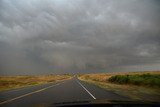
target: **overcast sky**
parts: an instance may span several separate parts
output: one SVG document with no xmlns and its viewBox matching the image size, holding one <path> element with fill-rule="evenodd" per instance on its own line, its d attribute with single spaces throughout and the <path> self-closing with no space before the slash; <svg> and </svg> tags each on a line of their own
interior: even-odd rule
<svg viewBox="0 0 160 107">
<path fill-rule="evenodd" d="M 105 72 L 128 71 L 158 70 L 160 70 L 160 0 L 0 0 L 0 74 L 36 74 L 59 73 L 80 73 Z"/>
</svg>

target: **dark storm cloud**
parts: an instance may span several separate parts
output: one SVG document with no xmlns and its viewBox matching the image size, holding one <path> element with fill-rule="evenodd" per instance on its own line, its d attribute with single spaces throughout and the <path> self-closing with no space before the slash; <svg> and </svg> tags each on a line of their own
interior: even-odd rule
<svg viewBox="0 0 160 107">
<path fill-rule="evenodd" d="M 136 70 L 156 70 L 160 69 L 160 20 L 160 2 L 157 0 L 44 0 L 29 0 L 25 1 L 17 0 L 1 0 L 0 3 L 0 66 L 1 74 L 31 74 L 50 73 L 81 72 L 110 71 L 121 71 L 125 70 L 129 71 Z"/>
</svg>

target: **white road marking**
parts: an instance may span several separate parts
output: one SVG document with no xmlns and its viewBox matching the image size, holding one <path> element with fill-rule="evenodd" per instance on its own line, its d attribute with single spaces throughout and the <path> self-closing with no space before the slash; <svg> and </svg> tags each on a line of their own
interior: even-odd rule
<svg viewBox="0 0 160 107">
<path fill-rule="evenodd" d="M 60 85 L 60 83 L 54 85 L 52 85 L 45 88 L 43 88 L 39 90 L 28 93 L 14 98 L 1 102 L 0 101 L 0 105 L 11 102 L 12 101 L 25 97 L 33 94 L 38 93 L 45 90 L 50 88 L 54 86 Z"/>
<path fill-rule="evenodd" d="M 84 90 L 94 99 L 96 99 L 95 96 L 90 93 L 78 80 L 77 81 Z"/>
</svg>

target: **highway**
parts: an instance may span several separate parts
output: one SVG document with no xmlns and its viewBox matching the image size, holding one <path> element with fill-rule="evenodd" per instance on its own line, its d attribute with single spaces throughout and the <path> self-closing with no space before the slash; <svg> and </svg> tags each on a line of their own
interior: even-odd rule
<svg viewBox="0 0 160 107">
<path fill-rule="evenodd" d="M 64 102 L 83 101 L 87 101 L 99 99 L 119 100 L 128 100 L 128 98 L 119 95 L 110 91 L 107 91 L 94 85 L 89 84 L 81 81 L 74 77 L 72 79 L 57 83 L 52 83 L 41 85 L 16 89 L 8 91 L 0 92 L 0 107 L 34 107 L 42 105 L 52 105 Z"/>
</svg>

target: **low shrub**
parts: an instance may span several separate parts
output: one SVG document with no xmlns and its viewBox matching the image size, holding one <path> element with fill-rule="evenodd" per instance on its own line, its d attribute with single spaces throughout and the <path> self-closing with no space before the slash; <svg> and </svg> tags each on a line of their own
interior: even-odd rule
<svg viewBox="0 0 160 107">
<path fill-rule="evenodd" d="M 122 84 L 128 84 L 141 85 L 156 86 L 160 87 L 160 75 L 156 74 L 152 74 L 146 73 L 148 74 L 143 74 L 139 75 L 141 74 L 127 75 L 118 75 L 112 76 L 107 80 L 110 82 Z"/>
</svg>

